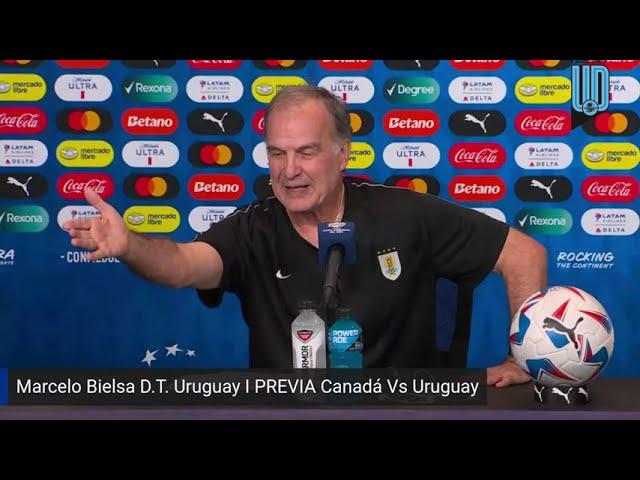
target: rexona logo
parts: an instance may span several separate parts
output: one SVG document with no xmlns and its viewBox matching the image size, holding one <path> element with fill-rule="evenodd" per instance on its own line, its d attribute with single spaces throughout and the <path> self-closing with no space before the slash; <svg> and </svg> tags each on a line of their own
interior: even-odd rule
<svg viewBox="0 0 640 480">
<path fill-rule="evenodd" d="M 434 102 L 440 96 L 440 87 L 437 81 L 430 77 L 394 77 L 386 81 L 384 87 L 384 97 L 392 103 L 407 104 L 429 104 Z"/>
<path fill-rule="evenodd" d="M 256 67 L 260 69 L 277 70 L 297 70 L 301 69 L 306 66 L 307 60 L 254 60 L 253 63 Z"/>
<path fill-rule="evenodd" d="M 121 84 L 121 93 L 126 97 L 134 101 L 163 103 L 172 101 L 176 98 L 178 91 L 178 86 L 176 82 L 172 77 L 164 75 L 136 75 L 127 77 Z"/>
<path fill-rule="evenodd" d="M 201 70 L 233 70 L 239 68 L 243 60 L 188 60 L 187 63 L 192 69 Z"/>
<path fill-rule="evenodd" d="M 628 236 L 634 234 L 638 229 L 640 225 L 640 219 L 637 213 L 633 210 L 629 209 L 607 208 L 598 208 L 588 210 L 581 216 L 581 226 L 586 233 L 597 236 Z"/>
<path fill-rule="evenodd" d="M 594 176 L 584 180 L 582 184 L 582 193 L 584 198 L 593 202 L 632 202 L 638 197 L 639 191 L 638 181 L 632 176 Z"/>
<path fill-rule="evenodd" d="M 566 69 L 570 66 L 571 62 L 568 60 L 516 60 L 516 64 L 521 68 L 525 70 L 561 70 Z"/>
<path fill-rule="evenodd" d="M 46 81 L 41 76 L 34 74 L 0 74 L 0 102 L 5 101 L 37 101 L 41 99 L 45 96 L 47 89 Z"/>
<path fill-rule="evenodd" d="M 572 184 L 566 177 L 560 176 L 553 176 L 542 175 L 538 176 L 525 176 L 518 179 L 515 185 L 516 196 L 523 201 L 540 202 L 559 202 L 567 200 L 572 194 Z"/>
<path fill-rule="evenodd" d="M 474 207 L 473 209 L 490 217 L 501 222 L 506 223 L 506 217 L 504 213 L 499 209 L 495 208 L 481 207 Z"/>
<path fill-rule="evenodd" d="M 348 113 L 349 113 L 350 123 L 353 135 L 365 135 L 369 134 L 373 131 L 374 123 L 374 119 L 372 114 L 367 111 L 363 110 L 349 110 Z"/>
<path fill-rule="evenodd" d="M 231 76 L 193 76 L 187 83 L 187 95 L 192 101 L 200 103 L 234 103 L 240 100 L 244 92 L 244 88 L 242 83 L 238 78 Z"/>
<path fill-rule="evenodd" d="M 516 227 L 530 234 L 553 235 L 563 235 L 570 231 L 572 226 L 572 216 L 567 210 L 559 208 L 527 208 L 519 211 L 516 216 Z"/>
<path fill-rule="evenodd" d="M 129 176 L 125 179 L 123 189 L 125 194 L 131 198 L 144 199 L 168 199 L 173 198 L 179 193 L 179 185 L 177 179 L 172 175 L 167 174 L 145 175 L 135 174 Z"/>
<path fill-rule="evenodd" d="M 92 188 L 102 199 L 106 200 L 114 193 L 115 187 L 113 180 L 109 175 L 102 173 L 74 173 L 70 174 L 65 174 L 60 177 L 57 182 L 57 189 L 61 197 L 69 199 L 85 200 L 84 193 L 85 188 Z"/>
<path fill-rule="evenodd" d="M 0 232 L 21 233 L 37 233 L 42 231 L 48 226 L 49 220 L 48 212 L 40 206 L 34 205 L 19 205 L 15 206 L 0 206 Z"/>
<path fill-rule="evenodd" d="M 504 115 L 497 110 L 461 110 L 451 114 L 448 124 L 451 131 L 457 135 L 466 136 L 495 136 L 500 134 L 506 129 L 506 121 Z"/>
<path fill-rule="evenodd" d="M 408 189 L 419 193 L 430 194 L 436 196 L 440 193 L 440 185 L 437 179 L 431 176 L 407 176 L 395 175 L 390 177 L 385 181 L 385 185 Z"/>
<path fill-rule="evenodd" d="M 196 167 L 234 167 L 240 165 L 244 159 L 244 152 L 242 148 L 238 143 L 232 142 L 211 143 L 203 142 L 195 142 L 189 149 L 189 162 Z"/>
<path fill-rule="evenodd" d="M 355 76 L 351 77 L 340 77 L 331 76 L 323 78 L 317 85 L 327 89 L 340 98 L 346 103 L 351 104 L 359 104 L 366 103 L 372 99 L 375 92 L 375 88 L 372 82 L 366 77 Z"/>
<path fill-rule="evenodd" d="M 243 179 L 237 175 L 225 174 L 198 174 L 191 177 L 188 185 L 189 191 L 192 197 L 199 200 L 237 200 L 245 193 L 245 187 Z"/>
<path fill-rule="evenodd" d="M 560 104 L 568 102 L 571 98 L 571 80 L 566 77 L 557 76 L 553 77 L 540 77 L 528 76 L 520 79 L 515 86 L 515 94 L 520 102 L 528 104 Z"/>
<path fill-rule="evenodd" d="M 56 60 L 56 62 L 59 66 L 63 68 L 76 69 L 98 69 L 106 67 L 110 62 L 110 60 Z"/>
<path fill-rule="evenodd" d="M 123 60 L 122 63 L 129 68 L 150 69 L 158 69 L 169 68 L 175 65 L 176 61 L 174 60 Z"/>
<path fill-rule="evenodd" d="M 235 211 L 237 207 L 231 206 L 201 206 L 193 208 L 188 217 L 188 221 L 191 228 L 198 233 L 206 232 L 214 224 L 222 220 Z"/>
<path fill-rule="evenodd" d="M 106 167 L 114 160 L 114 152 L 113 148 L 109 143 L 99 140 L 67 140 L 59 144 L 56 150 L 56 157 L 61 164 L 67 167 Z"/>
<path fill-rule="evenodd" d="M 553 142 L 527 142 L 518 146 L 515 152 L 515 159 L 518 166 L 524 169 L 532 169 L 555 170 L 567 168 L 573 162 L 573 150 L 567 145 L 563 143 Z"/>
<path fill-rule="evenodd" d="M 234 135 L 240 132 L 244 126 L 244 120 L 240 113 L 235 110 L 229 109 L 198 109 L 191 112 L 188 117 L 188 127 L 193 133 L 211 135 Z"/>
<path fill-rule="evenodd" d="M 496 169 L 501 167 L 506 161 L 506 152 L 502 145 L 495 143 L 459 143 L 452 146 L 449 152 L 449 161 L 455 167 L 461 169 Z"/>
<path fill-rule="evenodd" d="M 504 182 L 500 177 L 487 175 L 488 176 L 458 176 L 453 178 L 449 185 L 449 193 L 452 198 L 458 201 L 467 202 L 494 202 L 503 198 L 506 192 L 506 186 Z"/>
<path fill-rule="evenodd" d="M 323 68 L 327 70 L 345 70 L 349 71 L 364 70 L 371 68 L 373 64 L 373 60 L 318 60 L 319 65 Z"/>
<path fill-rule="evenodd" d="M 451 99 L 455 102 L 461 104 L 495 104 L 500 102 L 506 97 L 506 85 L 503 80 L 498 77 L 465 76 L 453 79 L 449 85 L 448 92 Z"/>
<path fill-rule="evenodd" d="M 438 148 L 435 144 L 426 142 L 396 142 L 387 145 L 383 152 L 383 159 L 386 165 L 394 169 L 428 169 L 433 168 L 440 162 L 440 152 Z"/>
<path fill-rule="evenodd" d="M 43 165 L 46 161 L 48 157 L 48 150 L 43 142 L 36 140 L 27 140 L 5 139 L 0 141 L 0 167 L 35 167 Z"/>
<path fill-rule="evenodd" d="M 371 166 L 375 159 L 375 152 L 372 146 L 364 142 L 352 142 L 351 151 L 347 165 L 347 169 L 365 169 Z"/>
<path fill-rule="evenodd" d="M 110 112 L 104 109 L 94 108 L 92 109 L 64 109 L 57 114 L 56 123 L 59 130 L 66 133 L 74 133 L 78 134 L 93 133 L 102 133 L 108 131 L 112 128 L 113 124 Z"/>
<path fill-rule="evenodd" d="M 637 114 L 631 110 L 617 111 L 612 110 L 599 113 L 592 118 L 587 122 L 583 124 L 583 130 L 588 134 L 594 136 L 630 136 L 636 134 L 640 127 L 640 121 Z"/>
<path fill-rule="evenodd" d="M 515 120 L 515 126 L 518 133 L 525 136 L 564 136 L 569 134 L 571 130 L 571 120 L 568 112 L 561 110 L 526 110 L 519 113 Z"/>
<path fill-rule="evenodd" d="M 171 135 L 176 131 L 179 125 L 179 120 L 177 115 L 173 110 L 166 108 L 131 108 L 124 111 L 121 120 L 122 129 L 127 132 L 136 135 Z"/>
<path fill-rule="evenodd" d="M 589 168 L 595 170 L 631 170 L 637 166 L 640 160 L 640 151 L 636 145 L 632 143 L 612 143 L 593 143 L 589 144 L 583 149 L 581 157 L 584 164 Z"/>
<path fill-rule="evenodd" d="M 255 100 L 262 103 L 270 103 L 277 93 L 284 88 L 290 86 L 303 85 L 307 85 L 306 80 L 301 77 L 295 76 L 262 76 L 255 79 L 251 88 L 252 94 Z"/>
<path fill-rule="evenodd" d="M 459 70 L 467 70 L 478 71 L 482 70 L 486 71 L 497 70 L 503 67 L 506 61 L 507 60 L 450 60 L 450 64 L 455 68 Z"/>
<path fill-rule="evenodd" d="M 47 117 L 45 112 L 39 108 L 33 107 L 14 107 L 0 108 L 0 135 L 23 134 L 35 134 L 40 133 L 46 128 L 47 122 Z"/>
<path fill-rule="evenodd" d="M 58 97 L 64 101 L 79 102 L 100 102 L 105 101 L 110 98 L 113 90 L 111 82 L 105 75 L 65 74 L 57 78 L 54 87 L 55 92 Z"/>
<path fill-rule="evenodd" d="M 585 60 L 584 63 L 590 65 L 602 65 L 606 67 L 610 70 L 630 70 L 636 68 L 640 64 L 640 60 Z"/>
<path fill-rule="evenodd" d="M 640 97 L 640 82 L 633 77 L 627 76 L 611 76 L 609 89 L 610 95 L 610 104 L 627 104 L 636 102 Z"/>
<path fill-rule="evenodd" d="M 436 112 L 429 110 L 391 110 L 385 114 L 383 121 L 384 129 L 389 135 L 396 136 L 430 136 L 436 133 L 440 126 L 440 120 Z"/>
<path fill-rule="evenodd" d="M 180 226 L 180 214 L 175 208 L 168 206 L 143 206 L 139 205 L 130 207 L 124 212 L 123 217 L 126 225 L 129 230 L 139 233 L 169 233 L 174 231 Z"/>
<path fill-rule="evenodd" d="M 422 60 L 384 60 L 383 62 L 385 66 L 392 70 L 432 70 L 439 64 L 439 60 L 428 60 L 424 59 Z"/>
<path fill-rule="evenodd" d="M 268 155 L 265 142 L 259 142 L 254 148 L 252 152 L 252 157 L 255 164 L 261 168 L 268 168 Z"/>
<path fill-rule="evenodd" d="M 64 224 L 68 221 L 83 218 L 99 217 L 100 213 L 97 209 L 89 205 L 68 205 L 59 210 L 57 217 L 57 222 L 60 228 L 66 231 Z"/>
<path fill-rule="evenodd" d="M 29 200 L 39 198 L 45 195 L 48 191 L 48 184 L 46 179 L 43 175 L 35 173 L 13 173 L 11 174 L 0 174 L 0 198 Z"/>
<path fill-rule="evenodd" d="M 129 142 L 123 147 L 122 154 L 123 159 L 127 165 L 134 167 L 161 168 L 167 168 L 171 167 L 177 163 L 179 159 L 179 150 L 176 145 L 168 141 L 152 141 L 133 141 Z"/>
</svg>

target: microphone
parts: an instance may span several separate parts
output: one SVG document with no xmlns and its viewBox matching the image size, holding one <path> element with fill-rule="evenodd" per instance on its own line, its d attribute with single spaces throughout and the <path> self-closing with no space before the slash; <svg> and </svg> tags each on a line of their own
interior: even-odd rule
<svg viewBox="0 0 640 480">
<path fill-rule="evenodd" d="M 352 222 L 335 222 L 331 223 L 322 223 L 318 225 L 319 253 L 319 259 L 321 264 L 326 266 L 326 272 L 322 290 L 323 306 L 328 307 L 335 298 L 339 274 L 340 267 L 342 263 L 349 264 L 355 263 L 356 259 L 355 224 Z"/>
</svg>

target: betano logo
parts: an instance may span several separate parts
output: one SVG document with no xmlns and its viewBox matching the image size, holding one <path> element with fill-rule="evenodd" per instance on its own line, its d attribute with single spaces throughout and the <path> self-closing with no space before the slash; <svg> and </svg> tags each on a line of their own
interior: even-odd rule
<svg viewBox="0 0 640 480">
<path fill-rule="evenodd" d="M 462 76 L 454 79 L 449 84 L 448 91 L 450 98 L 455 102 L 461 104 L 495 104 L 500 102 L 505 98 L 507 90 L 506 85 L 501 78 L 493 76 Z"/>
<path fill-rule="evenodd" d="M 58 113 L 56 122 L 58 127 L 62 132 L 69 133 L 100 133 L 108 131 L 112 128 L 113 124 L 110 112 L 104 109 L 93 108 L 84 110 L 80 109 L 64 109 Z"/>
<path fill-rule="evenodd" d="M 111 97 L 113 88 L 110 79 L 103 75 L 75 74 L 65 74 L 57 78 L 54 85 L 54 89 L 57 96 L 64 101 L 77 102 L 100 102 L 105 101 Z"/>
<path fill-rule="evenodd" d="M 455 68 L 459 70 L 471 70 L 475 71 L 484 70 L 484 71 L 497 70 L 503 67 L 506 61 L 507 60 L 450 60 L 449 63 Z"/>
<path fill-rule="evenodd" d="M 366 135 L 371 133 L 373 129 L 374 125 L 374 119 L 372 114 L 367 111 L 363 110 L 349 110 L 350 123 L 353 135 Z"/>
<path fill-rule="evenodd" d="M 145 199 L 168 199 L 173 198 L 179 193 L 179 185 L 177 180 L 173 175 L 163 174 L 159 174 L 151 176 L 135 174 L 129 176 L 125 179 L 123 189 L 126 195 L 132 198 Z"/>
<path fill-rule="evenodd" d="M 0 167 L 35 167 L 43 165 L 46 161 L 48 157 L 48 151 L 46 145 L 40 141 L 36 140 L 28 140 L 6 139 L 0 141 Z"/>
<path fill-rule="evenodd" d="M 372 146 L 364 142 L 352 142 L 350 156 L 347 165 L 347 169 L 365 169 L 371 166 L 375 159 L 375 152 Z"/>
<path fill-rule="evenodd" d="M 639 188 L 638 181 L 632 176 L 593 176 L 585 179 L 582 184 L 582 193 L 584 198 L 592 202 L 630 202 L 635 201 L 639 193 Z"/>
<path fill-rule="evenodd" d="M 21 233 L 37 233 L 42 231 L 48 226 L 49 220 L 48 212 L 42 207 L 37 205 L 16 205 L 14 206 L 0 207 L 0 232 Z"/>
<path fill-rule="evenodd" d="M 34 74 L 0 74 L 0 102 L 5 101 L 37 101 L 41 99 L 45 96 L 47 89 L 47 85 L 45 81 L 41 76 Z"/>
<path fill-rule="evenodd" d="M 385 181 L 385 185 L 394 186 L 425 194 L 438 195 L 440 190 L 440 184 L 433 176 L 407 176 L 395 175 L 390 177 Z"/>
<path fill-rule="evenodd" d="M 632 143 L 615 143 L 593 143 L 586 145 L 582 151 L 581 157 L 584 165 L 593 170 L 631 170 L 637 166 L 640 160 L 640 151 L 636 145 Z"/>
<path fill-rule="evenodd" d="M 441 155 L 439 149 L 435 144 L 427 142 L 395 142 L 387 145 L 383 152 L 383 159 L 386 165 L 394 169 L 428 169 L 433 168 L 439 163 Z"/>
<path fill-rule="evenodd" d="M 145 206 L 137 205 L 129 208 L 124 212 L 123 216 L 126 225 L 129 230 L 138 233 L 170 233 L 176 230 L 180 224 L 180 214 L 175 208 L 168 206 Z"/>
<path fill-rule="evenodd" d="M 179 120 L 177 114 L 173 110 L 166 108 L 131 108 L 124 111 L 121 118 L 121 127 L 127 132 L 136 135 L 171 135 L 176 131 L 179 125 Z"/>
<path fill-rule="evenodd" d="M 233 70 L 239 68 L 243 60 L 230 60 L 222 59 L 220 60 L 188 60 L 187 63 L 192 69 L 201 70 Z"/>
<path fill-rule="evenodd" d="M 527 142 L 518 146 L 515 152 L 515 159 L 517 164 L 520 168 L 527 169 L 559 170 L 569 167 L 573 160 L 573 151 L 566 143 L 552 142 Z"/>
<path fill-rule="evenodd" d="M 56 150 L 56 157 L 61 164 L 67 167 L 105 167 L 112 163 L 114 156 L 114 152 L 113 148 L 109 143 L 99 140 L 87 140 L 83 141 L 75 140 L 68 140 L 60 143 Z"/>
<path fill-rule="evenodd" d="M 516 216 L 516 227 L 529 234 L 552 235 L 563 235 L 570 231 L 572 227 L 572 216 L 567 210 L 559 208 L 527 208 L 519 211 Z"/>
<path fill-rule="evenodd" d="M 384 85 L 384 97 L 392 103 L 405 104 L 429 104 L 435 102 L 440 94 L 440 87 L 437 81 L 430 77 L 394 77 L 387 80 Z"/>
<path fill-rule="evenodd" d="M 594 136 L 631 136 L 638 132 L 640 125 L 640 121 L 637 114 L 631 110 L 615 111 L 609 111 L 602 112 L 597 114 L 587 122 L 583 124 L 583 130 L 588 134 Z"/>
<path fill-rule="evenodd" d="M 485 175 L 481 176 L 458 176 L 453 178 L 449 185 L 449 194 L 454 200 L 464 202 L 494 202 L 503 198 L 506 193 L 506 186 L 504 182 L 500 177 L 491 175 Z"/>
<path fill-rule="evenodd" d="M 348 60 L 318 60 L 318 64 L 323 68 L 327 70 L 342 71 L 349 71 L 366 70 L 372 67 L 373 63 L 373 60 Z"/>
<path fill-rule="evenodd" d="M 202 233 L 210 229 L 212 225 L 222 220 L 235 211 L 237 207 L 231 206 L 199 206 L 191 210 L 188 217 L 188 221 L 191 228 L 198 233 Z"/>
<path fill-rule="evenodd" d="M 503 146 L 497 143 L 459 143 L 452 146 L 449 152 L 449 161 L 455 167 L 461 169 L 496 169 L 501 167 L 506 161 L 506 152 Z"/>
<path fill-rule="evenodd" d="M 201 200 L 237 200 L 242 197 L 245 191 L 245 187 L 243 179 L 239 175 L 225 174 L 196 174 L 190 178 L 188 185 L 189 192 L 194 199 Z"/>
<path fill-rule="evenodd" d="M 640 83 L 636 78 L 628 76 L 611 76 L 609 86 L 610 104 L 628 104 L 636 102 L 640 97 Z"/>
<path fill-rule="evenodd" d="M 301 77 L 295 76 L 260 76 L 253 81 L 251 89 L 254 99 L 261 103 L 270 103 L 273 98 L 279 91 L 288 86 L 307 85 L 306 80 Z"/>
<path fill-rule="evenodd" d="M 242 82 L 237 78 L 233 76 L 217 76 L 209 75 L 207 76 L 193 76 L 187 83 L 186 89 L 188 97 L 193 101 L 199 103 L 234 103 L 240 100 L 244 92 L 244 88 Z"/>
<path fill-rule="evenodd" d="M 385 114 L 383 121 L 384 129 L 389 135 L 396 136 L 430 136 L 436 133 L 440 126 L 440 120 L 436 112 L 429 110 L 391 110 Z"/>
<path fill-rule="evenodd" d="M 134 101 L 147 102 L 156 102 L 161 103 L 174 101 L 178 93 L 178 86 L 175 80 L 171 76 L 163 75 L 136 75 L 127 77 L 121 84 L 121 93 L 126 97 Z"/>
<path fill-rule="evenodd" d="M 122 154 L 123 159 L 127 165 L 134 167 L 159 168 L 167 168 L 171 167 L 177 163 L 179 159 L 179 149 L 174 143 L 167 141 L 154 141 L 130 141 L 123 147 Z"/>
<path fill-rule="evenodd" d="M 253 63 L 256 67 L 260 69 L 279 70 L 297 70 L 302 68 L 306 66 L 307 60 L 254 60 Z"/>
<path fill-rule="evenodd" d="M 569 78 L 560 76 L 548 77 L 540 77 L 528 76 L 520 79 L 515 86 L 515 94 L 520 102 L 528 104 L 560 104 L 568 102 L 571 98 L 571 82 Z"/>
<path fill-rule="evenodd" d="M 638 215 L 635 211 L 630 209 L 607 208 L 588 209 L 581 217 L 581 226 L 586 233 L 596 236 L 627 236 L 632 235 L 637 231 L 640 226 L 640 219 Z"/>
<path fill-rule="evenodd" d="M 375 88 L 372 82 L 367 77 L 357 76 L 342 77 L 332 76 L 321 79 L 317 86 L 325 88 L 348 104 L 360 104 L 369 102 L 373 97 L 375 92 Z"/>
<path fill-rule="evenodd" d="M 232 142 L 211 143 L 205 142 L 195 142 L 189 149 L 189 160 L 192 165 L 196 167 L 234 167 L 240 165 L 244 159 L 244 152 L 242 148 L 238 143 Z"/>
</svg>

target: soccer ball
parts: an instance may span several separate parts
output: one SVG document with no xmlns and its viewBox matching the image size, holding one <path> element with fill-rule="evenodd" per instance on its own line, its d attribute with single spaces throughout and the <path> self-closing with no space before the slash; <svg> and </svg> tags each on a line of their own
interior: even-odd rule
<svg viewBox="0 0 640 480">
<path fill-rule="evenodd" d="M 610 319 L 605 309 L 596 299 L 584 291 L 572 286 L 556 286 L 535 293 L 524 302 L 512 320 L 510 335 L 510 344 L 513 357 L 534 381 L 540 384 L 551 386 L 577 386 L 585 384 L 594 378 L 605 368 L 611 357 L 614 345 L 614 330 Z"/>
</svg>

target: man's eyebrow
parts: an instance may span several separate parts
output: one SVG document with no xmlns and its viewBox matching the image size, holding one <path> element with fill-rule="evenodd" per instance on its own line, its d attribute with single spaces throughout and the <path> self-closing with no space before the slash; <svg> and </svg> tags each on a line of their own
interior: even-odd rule
<svg viewBox="0 0 640 480">
<path fill-rule="evenodd" d="M 317 142 L 311 142 L 313 143 L 306 144 L 299 147 L 295 150 L 300 151 L 310 149 L 316 149 L 316 150 L 320 148 L 320 144 Z"/>
</svg>

